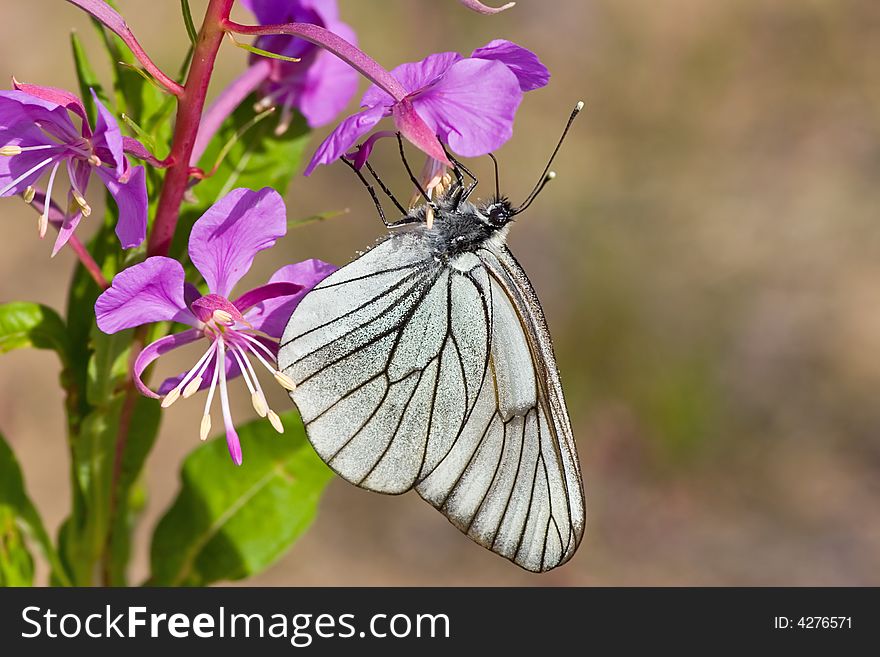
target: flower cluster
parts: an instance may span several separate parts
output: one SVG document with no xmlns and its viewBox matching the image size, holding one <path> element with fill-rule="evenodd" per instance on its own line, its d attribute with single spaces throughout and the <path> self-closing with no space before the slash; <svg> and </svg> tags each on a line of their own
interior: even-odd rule
<svg viewBox="0 0 880 657">
<path fill-rule="evenodd" d="M 312 129 L 330 124 L 343 112 L 356 93 L 360 75 L 372 83 L 362 97 L 359 111 L 343 119 L 317 148 L 304 173 L 347 156 L 360 170 L 377 140 L 395 133 L 383 130 L 368 134 L 388 117 L 399 133 L 428 155 L 424 173 L 429 194 L 437 191 L 450 163 L 445 148 L 462 157 L 477 157 L 499 148 L 511 137 L 515 116 L 525 93 L 548 84 L 550 73 L 533 52 L 511 41 L 496 39 L 466 55 L 444 51 L 386 70 L 358 47 L 355 31 L 340 18 L 336 0 L 240 0 L 256 19 L 256 25 L 241 25 L 230 20 L 233 0 L 210 0 L 186 84 L 169 77 L 149 58 L 122 17 L 105 0 L 69 0 L 117 36 L 138 60 L 143 72 L 179 103 L 174 137 L 167 159 L 160 161 L 139 141 L 123 134 L 116 116 L 93 90 L 85 101 L 64 90 L 14 81 L 14 89 L 0 92 L 0 197 L 20 195 L 39 212 L 38 228 L 41 238 L 52 224 L 59 231 L 51 254 L 69 244 L 102 290 L 94 308 L 98 329 L 109 334 L 147 324 L 169 321 L 189 328 L 163 336 L 139 351 L 130 373 L 136 389 L 166 406 L 207 389 L 200 435 L 204 440 L 211 431 L 211 407 L 218 395 L 230 454 L 235 463 L 242 464 L 242 450 L 230 410 L 228 381 L 241 377 L 256 411 L 281 433 L 282 421 L 270 407 L 258 374 L 263 371 L 284 388 L 292 389 L 294 383 L 277 369 L 277 346 L 285 324 L 302 297 L 335 268 L 315 259 L 281 267 L 265 284 L 233 297 L 233 288 L 249 269 L 257 253 L 273 246 L 288 228 L 283 198 L 274 190 L 232 189 L 196 220 L 188 237 L 188 261 L 202 277 L 198 286 L 186 280 L 186 262 L 167 257 L 187 190 L 212 172 L 198 168 L 201 155 L 236 109 L 251 103 L 255 116 L 272 107 L 280 108 L 275 134 L 281 136 L 298 116 Z M 117 206 L 116 234 L 122 247 L 129 250 L 147 241 L 146 258 L 118 272 L 108 285 L 103 270 L 73 233 L 92 212 L 87 189 L 94 173 Z M 214 59 L 225 34 L 255 37 L 246 69 L 204 110 Z M 152 389 L 144 380 L 148 367 L 166 352 L 197 342 L 207 345 L 190 369 Z M 165 169 L 152 223 L 145 165 Z M 476 0 L 459 0 L 463 6 L 487 16 L 511 8 L 512 2 L 495 8 Z M 129 156 L 144 162 L 134 166 Z M 148 177 L 152 187 L 159 176 Z"/>
<path fill-rule="evenodd" d="M 240 375 L 247 386 L 256 412 L 269 420 L 277 431 L 284 432 L 279 417 L 269 406 L 252 362 L 269 372 L 278 383 L 292 391 L 294 382 L 276 368 L 277 344 L 289 316 L 304 295 L 336 268 L 315 259 L 280 268 L 267 283 L 232 299 L 231 293 L 235 285 L 249 270 L 257 253 L 271 247 L 286 233 L 287 218 L 283 201 L 277 192 L 267 188 L 257 192 L 245 189 L 234 189 L 210 208 L 194 225 L 189 239 L 189 258 L 204 278 L 209 293 L 201 294 L 195 286 L 186 282 L 183 264 L 168 257 L 155 256 L 122 271 L 94 305 L 99 328 L 107 334 L 158 321 L 171 321 L 191 326 L 187 330 L 164 337 L 143 348 L 134 365 L 135 384 L 144 395 L 158 399 L 164 394 L 163 407 L 168 407 L 181 397 L 188 398 L 203 388 L 208 390 L 200 432 L 202 441 L 207 437 L 212 425 L 210 409 L 218 387 L 229 453 L 236 464 L 242 464 L 242 451 L 229 408 L 227 381 Z M 143 371 L 158 357 L 170 351 L 203 339 L 209 346 L 190 370 L 162 383 L 157 394 L 142 381 Z"/>
<path fill-rule="evenodd" d="M 132 167 L 124 155 L 124 139 L 114 117 L 92 92 L 97 114 L 94 130 L 89 124 L 85 108 L 81 100 L 68 92 L 49 87 L 16 83 L 14 91 L 0 91 L 0 156 L 0 197 L 22 194 L 29 203 L 34 197 L 38 181 L 48 174 L 45 194 L 46 200 L 38 222 L 39 236 L 45 236 L 49 221 L 49 209 L 58 171 L 63 165 L 69 181 L 68 210 L 62 223 L 53 250 L 53 256 L 68 241 L 82 218 L 92 214 L 85 195 L 91 175 L 95 173 L 110 192 L 118 205 L 119 215 L 116 232 L 123 249 L 135 247 L 144 240 L 147 226 L 147 198 L 144 167 Z"/>
</svg>

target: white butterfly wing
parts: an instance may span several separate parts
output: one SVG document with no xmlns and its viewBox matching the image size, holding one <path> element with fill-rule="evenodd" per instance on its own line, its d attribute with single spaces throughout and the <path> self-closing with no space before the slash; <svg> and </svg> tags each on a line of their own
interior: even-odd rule
<svg viewBox="0 0 880 657">
<path fill-rule="evenodd" d="M 549 341 L 537 301 L 525 276 L 505 249 L 459 255 L 447 267 L 436 262 L 417 233 L 393 236 L 323 281 L 299 304 L 282 338 L 278 365 L 298 384 L 291 397 L 296 402 L 315 450 L 341 477 L 363 488 L 386 493 L 403 493 L 412 486 L 474 540 L 532 571 L 548 570 L 569 559 L 582 535 L 584 508 L 577 459 Z"/>
<path fill-rule="evenodd" d="M 531 571 L 543 572 L 568 561 L 582 538 L 585 522 L 585 505 L 576 451 L 550 341 L 539 302 L 524 272 L 505 247 L 479 250 L 478 254 L 489 276 L 492 313 L 492 339 L 488 372 L 475 407 L 450 453 L 415 489 L 475 541 Z"/>
</svg>

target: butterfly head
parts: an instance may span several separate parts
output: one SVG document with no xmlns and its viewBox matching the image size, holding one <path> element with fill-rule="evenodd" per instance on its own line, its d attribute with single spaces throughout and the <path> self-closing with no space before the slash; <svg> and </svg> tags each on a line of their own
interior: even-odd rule
<svg viewBox="0 0 880 657">
<path fill-rule="evenodd" d="M 496 229 L 500 229 L 507 225 L 512 220 L 516 213 L 515 209 L 507 198 L 498 198 L 481 208 L 481 214 L 486 217 L 490 226 Z"/>
</svg>

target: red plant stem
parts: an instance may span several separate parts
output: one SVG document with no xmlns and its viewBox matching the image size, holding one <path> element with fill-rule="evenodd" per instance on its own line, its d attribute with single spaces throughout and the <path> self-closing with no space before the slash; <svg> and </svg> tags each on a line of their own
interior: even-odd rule
<svg viewBox="0 0 880 657">
<path fill-rule="evenodd" d="M 177 117 L 170 156 L 165 160 L 171 162 L 166 172 L 155 221 L 148 242 L 148 255 L 164 255 L 168 252 L 176 227 L 182 202 L 191 173 L 189 161 L 196 138 L 217 53 L 225 32 L 223 25 L 231 10 L 234 0 L 210 0 L 199 34 L 187 80 L 179 97 Z M 101 557 L 101 581 L 106 586 L 113 584 L 112 571 L 112 551 L 116 521 L 120 506 L 119 491 L 125 452 L 135 406 L 139 393 L 133 383 L 133 365 L 145 342 L 146 333 L 144 327 L 139 327 L 135 332 L 131 351 L 130 376 L 127 382 L 115 447 L 110 494 L 110 505 L 106 539 Z"/>
<path fill-rule="evenodd" d="M 76 235 L 71 235 L 68 241 L 67 245 L 72 249 L 79 259 L 82 265 L 101 289 L 105 290 L 109 288 L 109 284 L 98 265 L 86 247 L 79 239 Z"/>
<path fill-rule="evenodd" d="M 397 101 L 402 100 L 407 94 L 406 90 L 398 80 L 373 59 L 344 39 L 326 29 L 316 25 L 307 23 L 295 23 L 264 25 L 243 25 L 227 19 L 222 23 L 223 29 L 240 34 L 254 36 L 281 34 L 295 36 L 314 44 L 337 56 L 385 91 Z"/>
<path fill-rule="evenodd" d="M 176 228 L 182 202 L 190 177 L 190 158 L 196 139 L 216 56 L 225 33 L 225 23 L 228 19 L 234 0 L 210 0 L 194 51 L 192 63 L 179 102 L 171 152 L 169 158 L 174 162 L 167 170 L 157 209 L 156 218 L 149 238 L 147 251 L 150 256 L 167 254 Z"/>
</svg>

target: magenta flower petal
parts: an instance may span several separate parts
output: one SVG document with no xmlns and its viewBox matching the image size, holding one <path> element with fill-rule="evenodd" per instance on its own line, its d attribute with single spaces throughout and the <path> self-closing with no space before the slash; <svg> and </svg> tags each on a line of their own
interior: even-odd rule
<svg viewBox="0 0 880 657">
<path fill-rule="evenodd" d="M 196 341 L 202 337 L 201 332 L 195 329 L 190 329 L 185 331 L 164 337 L 146 346 L 137 357 L 133 368 L 134 382 L 139 391 L 146 396 L 156 399 L 161 397 L 143 383 L 141 376 L 144 370 L 154 361 L 162 355 L 174 349 Z"/>
<path fill-rule="evenodd" d="M 123 152 L 123 138 L 119 127 L 113 115 L 100 101 L 93 90 L 92 95 L 97 110 L 96 125 L 92 139 L 93 149 L 104 165 L 110 164 L 116 177 L 119 178 L 125 171 L 126 163 Z M 100 169 L 106 169 L 103 165 Z"/>
<path fill-rule="evenodd" d="M 298 304 L 312 288 L 337 269 L 334 265 L 315 259 L 311 259 L 296 264 L 285 266 L 274 273 L 267 285 L 255 289 L 236 300 L 236 305 L 243 309 L 261 293 L 274 291 L 281 292 L 288 290 L 285 294 L 266 298 L 256 303 L 253 308 L 245 313 L 245 318 L 255 329 L 275 338 L 280 338 L 289 319 Z M 298 285 L 299 289 L 291 293 L 292 285 Z"/>
<path fill-rule="evenodd" d="M 547 85 L 550 78 L 549 70 L 542 63 L 535 53 L 515 43 L 501 39 L 497 39 L 473 51 L 471 57 L 480 59 L 500 61 L 508 67 L 516 76 L 519 82 L 521 90 L 525 92 L 537 89 Z"/>
<path fill-rule="evenodd" d="M 115 231 L 122 247 L 126 249 L 137 247 L 145 240 L 148 217 L 148 200 L 146 186 L 146 174 L 143 166 L 135 166 L 130 171 L 127 182 L 123 183 L 116 179 L 110 171 L 101 167 L 97 167 L 97 172 L 118 206 L 118 219 Z"/>
<path fill-rule="evenodd" d="M 429 126 L 424 119 L 415 109 L 414 104 L 406 98 L 393 106 L 392 113 L 395 125 L 403 136 L 429 156 L 451 167 L 451 165 L 436 134 L 443 134 L 445 125 L 450 125 L 449 120 L 453 121 L 460 116 L 464 116 L 463 112 L 455 117 L 443 117 L 442 113 L 435 115 L 434 125 Z M 427 103 L 421 102 L 420 107 Z M 447 128 L 446 133 L 451 132 Z M 447 133 L 447 143 L 449 143 Z M 437 121 L 438 116 L 441 120 Z"/>
<path fill-rule="evenodd" d="M 420 62 L 407 62 L 392 69 L 391 74 L 398 79 L 408 94 L 419 92 L 435 82 L 445 74 L 453 64 L 463 58 L 458 52 L 445 52 L 430 55 Z M 389 94 L 374 84 L 365 92 L 360 105 L 370 107 L 381 104 L 389 106 L 395 101 Z"/>
<path fill-rule="evenodd" d="M 171 258 L 155 256 L 124 270 L 115 276 L 110 287 L 99 296 L 94 307 L 98 326 L 103 332 L 111 334 L 124 329 L 148 323 L 172 320 L 196 326 L 198 321 L 187 307 L 184 298 L 184 270 L 180 263 Z"/>
<path fill-rule="evenodd" d="M 36 140 L 28 145 L 50 143 L 43 131 L 63 142 L 77 141 L 81 135 L 72 121 L 67 110 L 63 106 L 17 91 L 0 91 L 0 132 L 4 133 L 4 140 L 15 135 L 23 124 L 30 124 L 29 136 L 37 136 Z M 40 124 L 40 128 L 35 127 L 36 122 Z"/>
<path fill-rule="evenodd" d="M 227 297 L 233 287 L 250 268 L 257 253 L 274 245 L 277 239 L 286 234 L 286 210 L 281 196 L 272 188 L 264 188 L 258 192 L 241 188 L 233 190 L 213 205 L 194 223 L 189 242 L 189 254 L 192 261 L 204 278 L 211 292 Z"/>
<path fill-rule="evenodd" d="M 500 62 L 480 59 L 464 59 L 454 64 L 444 76 L 432 87 L 413 101 L 419 113 L 436 134 L 457 153 L 466 157 L 479 156 L 498 148 L 512 136 L 515 113 L 523 97 L 517 77 L 509 68 Z M 440 161 L 445 161 L 429 152 L 431 156 Z"/>
<path fill-rule="evenodd" d="M 359 138 L 368 132 L 382 119 L 386 111 L 384 107 L 378 106 L 363 111 L 348 117 L 337 126 L 317 149 L 305 171 L 306 176 L 310 175 L 319 164 L 328 164 L 336 160 L 343 155 L 356 143 Z"/>
<path fill-rule="evenodd" d="M 84 122 L 84 135 L 89 137 L 90 131 L 87 122 L 87 115 L 82 101 L 76 96 L 68 91 L 53 87 L 21 83 L 13 78 L 13 84 L 15 89 L 35 98 L 43 100 L 52 105 L 63 107 L 79 116 Z"/>
<path fill-rule="evenodd" d="M 81 212 L 75 212 L 74 214 L 66 216 L 58 230 L 58 234 L 52 250 L 51 256 L 54 257 L 60 250 L 67 243 L 79 224 L 83 216 Z"/>
</svg>

